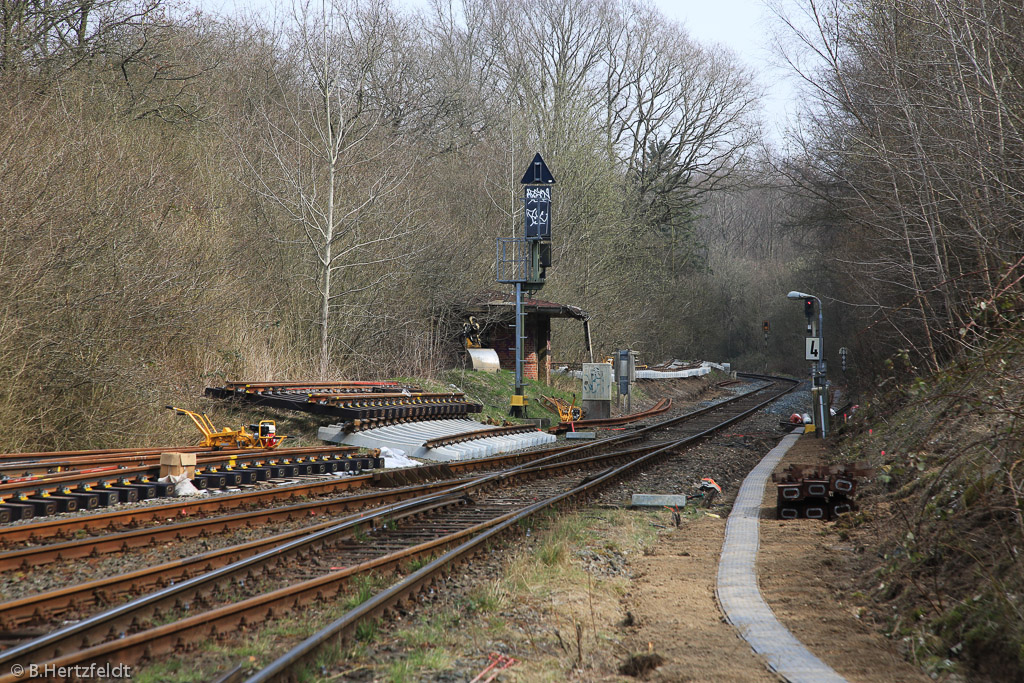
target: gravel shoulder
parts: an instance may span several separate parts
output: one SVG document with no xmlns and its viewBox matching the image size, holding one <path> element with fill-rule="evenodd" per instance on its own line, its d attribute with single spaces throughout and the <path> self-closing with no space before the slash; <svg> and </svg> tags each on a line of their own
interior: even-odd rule
<svg viewBox="0 0 1024 683">
<path fill-rule="evenodd" d="M 857 570 L 852 561 L 856 548 L 841 538 L 833 522 L 825 523 L 813 520 L 774 520 L 775 497 L 773 487 L 768 485 L 763 499 L 758 566 L 759 584 L 763 595 L 780 621 L 816 655 L 849 680 L 866 683 L 930 681 L 929 677 L 901 657 L 892 643 L 865 621 L 853 595 Z M 817 464 L 826 462 L 827 450 L 821 440 L 806 436 L 801 438 L 785 456 L 776 471 L 795 463 Z"/>
<path fill-rule="evenodd" d="M 778 424 L 807 399 L 798 395 L 737 425 L 735 429 L 648 470 L 644 475 L 610 488 L 598 501 L 568 517 L 543 523 L 449 582 L 444 593 L 381 631 L 379 637 L 348 652 L 344 679 L 336 669 L 322 680 L 470 680 L 487 666 L 491 651 L 514 657 L 517 662 L 494 679 L 508 681 L 780 681 L 723 618 L 715 598 L 715 580 L 727 517 L 741 480 L 785 432 Z M 857 610 L 843 596 L 852 584 L 853 564 L 843 562 L 844 546 L 831 523 L 805 521 L 780 523 L 774 519 L 774 492 L 770 484 L 765 493 L 758 572 L 764 597 L 783 623 L 818 656 L 852 681 L 923 681 L 929 678 L 901 658 L 882 634 L 858 618 Z M 624 504 L 633 492 L 679 493 L 693 491 L 702 476 L 714 477 L 724 492 L 710 509 L 687 507 L 676 528 L 670 510 L 628 510 Z M 456 628 L 438 629 L 429 651 L 439 653 L 434 666 L 425 663 L 411 634 L 438 624 L 455 624 Z M 801 439 L 781 465 L 824 458 L 820 441 Z"/>
</svg>

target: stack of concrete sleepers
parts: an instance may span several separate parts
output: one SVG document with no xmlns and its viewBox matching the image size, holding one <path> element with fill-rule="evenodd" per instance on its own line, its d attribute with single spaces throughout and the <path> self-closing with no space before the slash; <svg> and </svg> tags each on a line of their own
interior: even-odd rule
<svg viewBox="0 0 1024 683">
<path fill-rule="evenodd" d="M 481 430 L 487 427 L 473 420 L 441 419 L 395 424 L 346 434 L 345 425 L 340 424 L 320 428 L 318 435 L 320 439 L 328 442 L 362 446 L 369 448 L 387 448 L 403 451 L 406 456 L 442 462 L 475 459 L 547 444 L 557 440 L 554 435 L 539 431 L 491 436 L 431 448 L 427 446 L 427 442 L 438 439 Z"/>
<path fill-rule="evenodd" d="M 711 370 L 710 366 L 701 366 L 701 367 L 678 370 L 637 370 L 635 374 L 637 379 L 670 379 L 698 377 L 710 374 Z"/>
</svg>

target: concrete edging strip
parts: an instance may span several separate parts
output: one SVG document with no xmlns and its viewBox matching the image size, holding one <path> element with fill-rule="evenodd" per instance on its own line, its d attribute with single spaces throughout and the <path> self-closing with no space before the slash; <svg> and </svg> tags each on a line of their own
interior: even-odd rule
<svg viewBox="0 0 1024 683">
<path fill-rule="evenodd" d="M 758 654 L 765 659 L 769 667 L 786 680 L 795 683 L 839 683 L 847 680 L 814 655 L 779 622 L 760 594 L 756 576 L 756 557 L 759 545 L 759 517 L 765 486 L 771 473 L 785 454 L 799 439 L 801 428 L 784 437 L 745 478 L 728 519 L 720 561 L 716 589 L 720 605 L 727 619 Z"/>
</svg>

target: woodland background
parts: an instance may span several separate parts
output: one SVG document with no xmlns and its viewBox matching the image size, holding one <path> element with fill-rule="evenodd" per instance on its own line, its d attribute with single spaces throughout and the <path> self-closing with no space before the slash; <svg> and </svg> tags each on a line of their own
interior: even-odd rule
<svg viewBox="0 0 1024 683">
<path fill-rule="evenodd" d="M 494 238 L 521 234 L 520 175 L 537 150 L 555 174 L 554 262 L 541 298 L 580 306 L 592 314 L 597 353 L 632 346 L 653 363 L 673 356 L 805 374 L 802 307 L 784 297 L 793 288 L 824 298 L 829 364 L 838 370 L 837 347 L 851 348 L 850 382 L 887 370 L 913 373 L 980 350 L 1019 320 L 1022 248 L 1024 20 L 1013 2 L 805 2 L 797 14 L 779 12 L 780 55 L 804 83 L 803 115 L 783 146 L 764 143 L 755 76 L 724 48 L 700 44 L 645 3 L 616 0 L 466 0 L 414 12 L 386 0 L 336 0 L 296 4 L 277 17 L 217 16 L 164 0 L 0 0 L 0 413 L 4 451 L 100 447 L 161 440 L 153 426 L 164 403 L 194 401 L 205 385 L 223 380 L 430 376 L 447 366 L 459 332 L 458 305 L 474 294 L 494 289 Z M 555 328 L 555 362 L 582 360 L 582 337 L 575 322 Z M 767 346 L 760 330 L 763 318 L 773 322 Z"/>
</svg>

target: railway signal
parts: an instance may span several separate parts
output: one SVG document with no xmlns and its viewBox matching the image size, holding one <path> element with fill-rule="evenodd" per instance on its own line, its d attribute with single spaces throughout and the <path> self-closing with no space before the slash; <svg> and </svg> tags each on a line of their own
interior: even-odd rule
<svg viewBox="0 0 1024 683">
<path fill-rule="evenodd" d="M 770 324 L 768 319 L 764 319 L 762 323 L 762 328 L 764 336 L 764 342 L 765 346 L 764 350 L 765 364 L 765 369 L 764 371 L 767 375 L 768 361 L 768 342 L 770 330 Z"/>
<path fill-rule="evenodd" d="M 524 174 L 520 182 L 524 187 L 524 238 L 497 238 L 496 270 L 498 283 L 515 284 L 515 387 L 510 402 L 510 414 L 517 417 L 526 417 L 526 402 L 523 377 L 524 316 L 523 311 L 523 291 L 538 291 L 546 281 L 546 270 L 551 264 L 551 218 L 552 188 L 556 181 L 538 152 Z"/>
<path fill-rule="evenodd" d="M 815 415 L 815 423 L 821 438 L 827 438 L 829 416 L 826 368 L 823 344 L 823 319 L 821 303 L 816 296 L 796 291 L 790 291 L 786 297 L 790 299 L 803 300 L 804 310 L 807 320 L 807 328 L 808 336 L 805 340 L 805 359 L 815 363 L 812 372 L 813 387 L 812 392 L 813 411 Z M 813 325 L 813 317 L 816 302 L 817 304 L 817 330 Z"/>
</svg>

